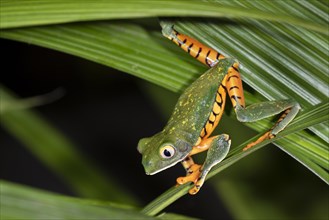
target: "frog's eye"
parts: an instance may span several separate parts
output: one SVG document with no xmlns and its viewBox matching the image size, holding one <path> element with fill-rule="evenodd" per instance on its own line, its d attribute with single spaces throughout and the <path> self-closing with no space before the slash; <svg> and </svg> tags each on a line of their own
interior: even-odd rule
<svg viewBox="0 0 329 220">
<path fill-rule="evenodd" d="M 175 154 L 175 150 L 173 146 L 169 145 L 164 145 L 166 146 L 161 147 L 160 152 L 161 157 L 167 159 L 171 158 Z"/>
</svg>

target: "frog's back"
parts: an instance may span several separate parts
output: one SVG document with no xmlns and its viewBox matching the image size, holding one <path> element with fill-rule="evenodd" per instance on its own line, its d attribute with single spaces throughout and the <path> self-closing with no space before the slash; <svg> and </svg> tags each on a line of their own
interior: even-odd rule
<svg viewBox="0 0 329 220">
<path fill-rule="evenodd" d="M 224 107 L 225 97 L 220 97 L 219 90 L 222 89 L 221 83 L 225 76 L 229 68 L 233 63 L 232 59 L 222 59 L 215 66 L 202 75 L 186 89 L 179 99 L 164 131 L 173 134 L 178 131 L 186 134 L 186 138 L 193 146 L 201 138 L 208 136 L 206 126 L 215 126 L 212 120 L 210 120 L 212 116 L 218 115 L 219 108 Z M 216 108 L 215 112 L 212 111 Z"/>
</svg>

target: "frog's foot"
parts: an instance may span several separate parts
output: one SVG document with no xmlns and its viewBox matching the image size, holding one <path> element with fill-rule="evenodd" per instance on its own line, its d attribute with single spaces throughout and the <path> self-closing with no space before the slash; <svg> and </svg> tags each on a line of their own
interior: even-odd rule
<svg viewBox="0 0 329 220">
<path fill-rule="evenodd" d="M 177 33 L 174 29 L 174 23 L 170 21 L 160 21 L 160 25 L 162 28 L 162 32 L 163 36 L 164 36 L 171 40 L 174 39 L 178 38 L 177 37 L 176 35 Z"/>
<path fill-rule="evenodd" d="M 189 190 L 189 193 L 192 195 L 196 194 L 204 183 L 205 178 L 200 178 L 201 174 L 201 165 L 195 164 L 194 164 L 187 170 L 187 174 L 185 177 L 181 177 L 177 178 L 176 182 L 180 185 L 184 184 L 188 182 L 192 182 L 194 183 L 194 187 Z"/>
<path fill-rule="evenodd" d="M 243 151 L 245 151 L 258 144 L 268 139 L 271 139 L 275 137 L 275 135 L 273 134 L 269 131 L 267 132 L 256 140 L 256 141 L 249 143 L 245 148 L 244 146 Z"/>
<path fill-rule="evenodd" d="M 176 182 L 180 185 L 184 184 L 188 182 L 193 182 L 194 184 L 194 186 L 189 190 L 189 194 L 194 195 L 198 192 L 204 183 L 205 179 L 206 176 L 209 171 L 210 170 L 203 170 L 203 168 L 202 166 L 194 163 L 188 171 L 187 176 L 177 178 Z"/>
<path fill-rule="evenodd" d="M 200 175 L 197 180 L 194 184 L 194 187 L 189 190 L 189 194 L 194 195 L 197 193 L 198 193 L 198 192 L 204 183 L 205 179 L 206 176 L 202 175 Z"/>
<path fill-rule="evenodd" d="M 198 179 L 200 175 L 201 169 L 201 165 L 195 164 L 194 164 L 188 169 L 187 170 L 187 175 L 184 177 L 178 177 L 176 181 L 180 185 L 184 184 L 188 182 L 192 182 L 195 183 Z"/>
</svg>

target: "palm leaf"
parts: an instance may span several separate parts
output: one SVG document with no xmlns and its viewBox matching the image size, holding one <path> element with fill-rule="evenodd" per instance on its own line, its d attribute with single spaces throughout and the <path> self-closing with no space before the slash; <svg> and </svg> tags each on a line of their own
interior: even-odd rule
<svg viewBox="0 0 329 220">
<path fill-rule="evenodd" d="M 174 219 L 193 219 L 185 216 L 168 213 L 155 218 L 142 214 L 138 211 L 128 206 L 96 200 L 82 199 L 59 195 L 8 182 L 4 181 L 0 181 L 1 187 L 0 191 L 1 211 L 0 215 L 1 219 L 80 219 Z"/>
<path fill-rule="evenodd" d="M 27 2 L 23 0 L 9 1 L 1 0 L 2 10 L 0 24 L 0 28 L 7 28 L 38 25 L 62 23 L 77 21 L 82 21 L 106 19 L 135 18 L 161 16 L 187 16 L 224 17 L 249 18 L 273 21 L 282 22 L 286 22 L 323 33 L 329 34 L 328 30 L 322 28 L 322 26 L 300 18 L 278 13 L 270 13 L 258 10 L 239 8 L 237 4 L 232 6 L 223 5 L 200 1 L 172 1 L 161 0 L 153 1 L 137 0 L 133 1 L 127 0 L 117 1 L 113 0 L 105 1 L 90 1 L 86 0 L 77 2 L 73 0 L 65 1 L 39 0 Z"/>
</svg>

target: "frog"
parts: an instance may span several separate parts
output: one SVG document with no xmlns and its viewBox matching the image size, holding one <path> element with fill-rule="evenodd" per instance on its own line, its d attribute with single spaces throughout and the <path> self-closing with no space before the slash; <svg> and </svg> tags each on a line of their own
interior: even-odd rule
<svg viewBox="0 0 329 220">
<path fill-rule="evenodd" d="M 210 68 L 198 78 L 189 86 L 185 90 L 180 96 L 168 121 L 163 130 L 150 137 L 142 138 L 138 143 L 137 149 L 142 155 L 142 164 L 147 175 L 153 175 L 180 163 L 185 167 L 186 175 L 176 179 L 177 184 L 180 185 L 191 182 L 193 186 L 189 190 L 189 194 L 193 195 L 197 194 L 204 183 L 207 175 L 211 169 L 225 159 L 230 149 L 231 144 L 231 140 L 228 134 L 211 135 L 218 124 L 223 114 L 227 96 L 231 102 L 236 115 L 237 120 L 241 122 L 253 122 L 282 113 L 273 127 L 261 136 L 255 141 L 248 144 L 242 149 L 245 151 L 262 142 L 268 139 L 272 139 L 292 121 L 300 110 L 300 105 L 293 99 L 287 99 L 261 102 L 246 106 L 243 92 L 242 81 L 239 69 L 239 63 L 235 58 L 227 57 L 213 49 L 186 35 L 179 33 L 170 22 L 161 22 L 162 30 L 162 34 L 196 59 Z M 202 165 L 194 162 L 192 156 L 207 151 L 207 155 Z"/>
</svg>

